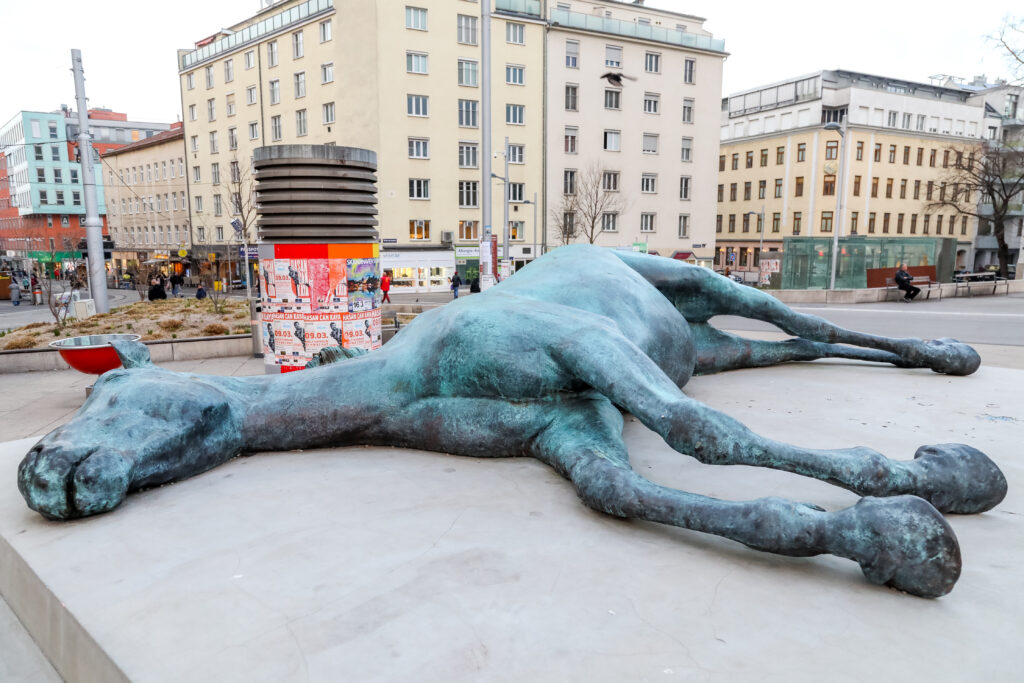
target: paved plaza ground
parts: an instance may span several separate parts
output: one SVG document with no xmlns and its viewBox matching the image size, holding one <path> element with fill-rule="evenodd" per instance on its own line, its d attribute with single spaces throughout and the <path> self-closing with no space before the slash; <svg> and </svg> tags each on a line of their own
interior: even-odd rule
<svg viewBox="0 0 1024 683">
<path fill-rule="evenodd" d="M 1024 318 L 1020 299 L 999 297 L 925 318 L 928 308 L 888 304 L 822 308 L 821 316 L 862 316 L 859 327 L 882 333 L 914 320 L 885 310 L 916 311 L 925 336 L 976 337 L 985 364 L 975 376 L 957 377 L 843 361 L 821 361 L 696 378 L 685 391 L 771 437 L 812 447 L 871 446 L 895 458 L 910 458 L 918 445 L 953 441 L 972 444 L 991 455 L 1007 474 L 1011 491 L 1003 504 L 985 515 L 949 517 L 964 553 L 964 572 L 950 596 L 927 601 L 865 583 L 855 563 L 831 557 L 785 558 L 759 553 L 722 539 L 647 523 L 618 520 L 584 508 L 566 481 L 535 460 L 486 460 L 391 448 L 330 449 L 243 457 L 188 481 L 134 495 L 114 513 L 68 523 L 49 523 L 26 508 L 14 485 L 14 468 L 35 437 L 66 421 L 81 404 L 90 377 L 69 371 L 0 376 L 0 417 L 0 555 L 0 587 L 16 610 L 45 615 L 31 627 L 78 680 L 182 681 L 398 680 L 439 681 L 907 681 L 1020 680 L 1024 600 L 1024 480 Z M 818 481 L 751 467 L 709 467 L 672 451 L 654 434 L 627 416 L 626 438 L 635 470 L 659 483 L 731 500 L 776 495 L 838 509 L 856 501 L 854 495 Z M 0 680 L 55 681 L 59 678 L 13 614 L 0 603 Z M 261 374 L 261 360 L 224 358 L 171 364 L 172 369 L 224 375 Z M 750 336 L 778 336 L 755 329 Z"/>
</svg>

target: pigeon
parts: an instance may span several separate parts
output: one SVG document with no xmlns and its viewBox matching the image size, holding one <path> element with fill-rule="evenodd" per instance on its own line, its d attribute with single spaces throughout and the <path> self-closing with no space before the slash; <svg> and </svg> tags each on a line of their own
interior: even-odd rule
<svg viewBox="0 0 1024 683">
<path fill-rule="evenodd" d="M 622 73 L 609 72 L 600 76 L 600 78 L 605 79 L 612 85 L 618 87 L 622 87 L 623 85 L 622 79 L 625 78 L 629 80 L 636 81 L 635 77 L 628 76 Z"/>
</svg>

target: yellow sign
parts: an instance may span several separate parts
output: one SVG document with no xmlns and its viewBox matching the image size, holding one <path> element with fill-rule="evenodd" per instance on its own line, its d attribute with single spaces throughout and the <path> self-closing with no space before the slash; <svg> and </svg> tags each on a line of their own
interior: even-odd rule
<svg viewBox="0 0 1024 683">
<path fill-rule="evenodd" d="M 216 259 L 216 253 L 208 253 L 208 260 L 213 263 Z"/>
<path fill-rule="evenodd" d="M 219 280 L 215 280 L 213 284 L 214 284 L 214 290 L 218 292 L 222 290 L 222 282 Z"/>
<path fill-rule="evenodd" d="M 183 258 L 187 256 L 187 252 L 188 253 L 186 249 L 179 249 L 178 252 L 178 256 Z"/>
</svg>

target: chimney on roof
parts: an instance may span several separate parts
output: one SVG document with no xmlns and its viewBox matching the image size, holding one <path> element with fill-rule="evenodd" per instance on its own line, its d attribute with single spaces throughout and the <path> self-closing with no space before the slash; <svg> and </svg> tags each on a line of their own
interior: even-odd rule
<svg viewBox="0 0 1024 683">
<path fill-rule="evenodd" d="M 971 83 L 972 86 L 985 86 L 987 83 L 986 76 L 984 74 L 975 76 Z"/>
</svg>

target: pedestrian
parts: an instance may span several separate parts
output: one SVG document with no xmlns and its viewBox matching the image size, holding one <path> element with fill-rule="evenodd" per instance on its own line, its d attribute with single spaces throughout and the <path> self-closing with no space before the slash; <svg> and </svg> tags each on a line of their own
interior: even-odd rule
<svg viewBox="0 0 1024 683">
<path fill-rule="evenodd" d="M 199 300 L 205 299 L 207 297 L 207 293 L 202 284 L 199 284 L 197 288 L 196 294 L 196 298 Z"/>
<path fill-rule="evenodd" d="M 478 293 L 481 291 L 480 286 L 480 281 L 478 275 L 471 280 L 470 285 L 470 293 Z"/>
<path fill-rule="evenodd" d="M 462 283 L 461 279 L 457 271 L 450 280 L 451 284 L 451 289 L 453 293 L 453 299 L 457 299 L 459 295 L 459 288 Z"/>
<path fill-rule="evenodd" d="M 148 298 L 151 302 L 157 300 L 167 300 L 167 295 L 165 287 L 161 283 L 160 278 L 154 277 L 150 281 L 150 286 L 148 292 Z"/>
<path fill-rule="evenodd" d="M 921 292 L 920 288 L 916 287 L 911 284 L 913 277 L 906 269 L 909 265 L 905 263 L 899 263 L 894 278 L 898 289 L 906 293 L 902 300 L 908 304 Z"/>
<path fill-rule="evenodd" d="M 383 294 L 382 303 L 391 303 L 389 296 L 389 292 L 391 285 L 391 278 L 388 271 L 384 271 L 380 284 L 380 288 Z"/>
<path fill-rule="evenodd" d="M 17 276 L 12 276 L 10 284 L 10 298 L 14 306 L 20 306 L 21 290 L 21 286 L 17 280 Z"/>
<path fill-rule="evenodd" d="M 173 273 L 170 279 L 170 283 L 172 288 L 172 295 L 176 298 L 181 298 L 181 289 L 184 283 L 184 281 L 181 275 L 177 273 Z"/>
</svg>

